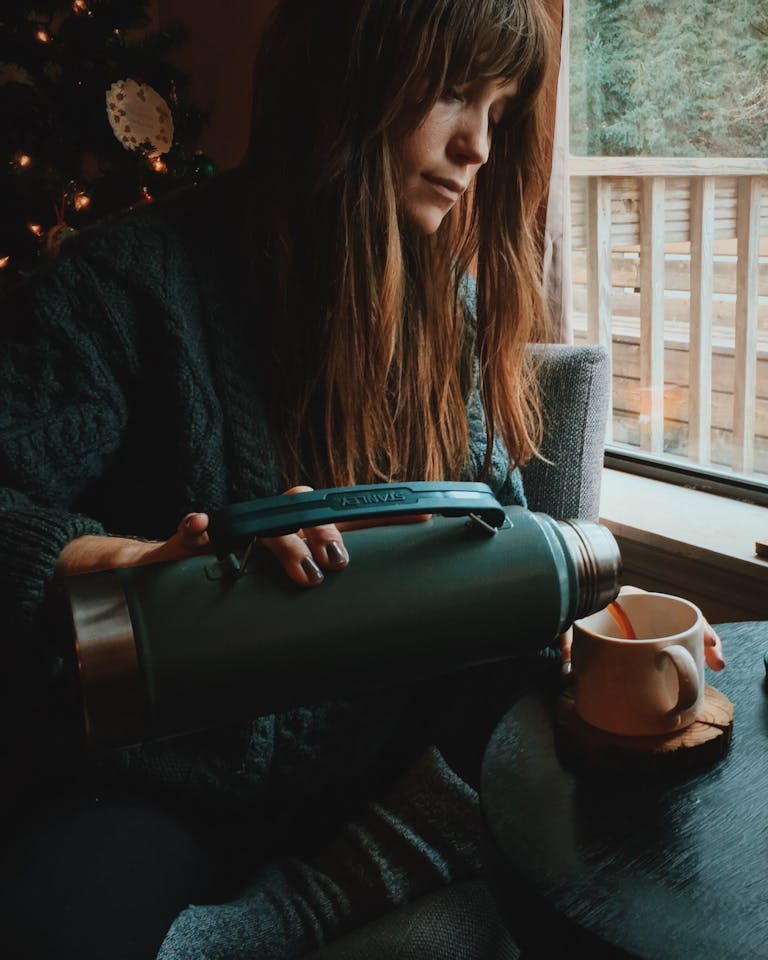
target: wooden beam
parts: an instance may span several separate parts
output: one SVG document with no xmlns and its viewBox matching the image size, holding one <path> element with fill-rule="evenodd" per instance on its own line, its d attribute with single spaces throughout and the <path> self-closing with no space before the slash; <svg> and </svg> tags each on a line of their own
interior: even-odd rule
<svg viewBox="0 0 768 960">
<path fill-rule="evenodd" d="M 715 176 L 751 176 L 768 175 L 768 158 L 674 158 L 652 157 L 577 157 L 571 156 L 569 164 L 569 171 L 572 176 L 628 176 L 649 177 L 662 176 L 666 177 Z"/>
<path fill-rule="evenodd" d="M 712 324 L 714 201 L 715 182 L 713 177 L 708 176 L 691 180 L 691 273 L 689 378 L 690 390 L 693 402 L 689 403 L 689 430 L 688 457 L 702 465 L 710 464 L 711 442 L 712 353 L 711 346 Z"/>
<path fill-rule="evenodd" d="M 736 364 L 734 390 L 734 437 L 737 447 L 734 457 L 734 469 L 748 474 L 754 467 L 754 455 L 757 338 L 758 328 L 757 320 L 760 210 L 761 185 L 758 178 L 748 177 L 739 182 L 737 226 L 738 246 L 736 307 L 735 320 L 735 346 Z"/>
<path fill-rule="evenodd" d="M 643 449 L 656 453 L 663 453 L 664 395 L 664 219 L 665 183 L 664 177 L 651 177 L 644 180 L 641 209 L 641 280 L 640 303 L 640 380 L 642 395 L 640 426 Z"/>
<path fill-rule="evenodd" d="M 588 334 L 590 342 L 601 344 L 607 348 L 610 365 L 611 351 L 612 286 L 611 281 L 612 258 L 611 243 L 611 192 L 610 181 L 604 178 L 595 178 L 588 181 L 587 190 L 587 301 Z M 611 441 L 611 400 L 609 395 L 609 414 L 606 432 L 606 443 Z"/>
</svg>

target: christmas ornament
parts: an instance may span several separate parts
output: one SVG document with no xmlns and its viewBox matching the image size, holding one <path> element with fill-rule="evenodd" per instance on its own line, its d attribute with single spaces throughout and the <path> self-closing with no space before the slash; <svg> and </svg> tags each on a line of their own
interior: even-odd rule
<svg viewBox="0 0 768 960">
<path fill-rule="evenodd" d="M 106 95 L 107 111 L 110 124 L 115 135 L 125 149 L 155 155 L 165 154 L 170 150 L 173 140 L 174 127 L 171 113 L 164 99 L 151 87 L 131 79 L 113 83 Z"/>
</svg>

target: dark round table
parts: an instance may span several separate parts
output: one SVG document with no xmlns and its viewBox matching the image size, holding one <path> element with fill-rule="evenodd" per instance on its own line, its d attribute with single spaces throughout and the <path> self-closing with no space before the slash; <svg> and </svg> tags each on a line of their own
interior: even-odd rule
<svg viewBox="0 0 768 960">
<path fill-rule="evenodd" d="M 563 760 L 556 746 L 552 709 L 561 688 L 557 663 L 542 661 L 532 671 L 489 741 L 483 762 L 481 796 L 489 874 L 500 912 L 526 957 L 561 958 L 583 948 L 590 960 L 621 957 L 648 960 L 760 960 L 768 957 L 768 689 L 763 658 L 768 649 L 768 622 L 718 624 L 727 666 L 718 674 L 707 669 L 707 683 L 724 693 L 735 705 L 732 739 L 725 757 L 708 767 L 682 775 L 611 775 L 579 768 Z"/>
</svg>

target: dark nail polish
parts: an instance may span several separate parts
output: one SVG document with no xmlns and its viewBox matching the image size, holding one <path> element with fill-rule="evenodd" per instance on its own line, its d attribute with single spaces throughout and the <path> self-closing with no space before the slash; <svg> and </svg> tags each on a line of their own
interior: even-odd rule
<svg viewBox="0 0 768 960">
<path fill-rule="evenodd" d="M 301 566 L 305 573 L 310 583 L 318 583 L 322 581 L 324 577 L 322 572 L 315 562 L 312 557 L 306 556 L 301 562 Z"/>
<path fill-rule="evenodd" d="M 328 544 L 326 548 L 326 552 L 330 563 L 334 566 L 343 566 L 348 562 L 348 558 L 344 550 L 339 543 L 334 541 Z"/>
</svg>

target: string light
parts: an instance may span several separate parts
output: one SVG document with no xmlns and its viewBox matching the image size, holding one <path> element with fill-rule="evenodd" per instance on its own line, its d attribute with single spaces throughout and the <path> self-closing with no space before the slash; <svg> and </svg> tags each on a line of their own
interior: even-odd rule
<svg viewBox="0 0 768 960">
<path fill-rule="evenodd" d="M 145 202 L 152 202 L 154 198 L 145 185 L 141 189 L 142 196 Z"/>
<path fill-rule="evenodd" d="M 76 211 L 80 211 L 86 208 L 90 205 L 91 201 L 90 197 L 85 193 L 78 193 L 74 198 L 73 204 Z"/>
<path fill-rule="evenodd" d="M 29 223 L 28 227 L 31 233 L 37 237 L 41 237 L 43 232 L 41 224 Z"/>
<path fill-rule="evenodd" d="M 73 11 L 77 14 L 88 12 L 90 12 L 86 0 L 73 0 L 72 7 Z"/>
<path fill-rule="evenodd" d="M 32 159 L 29 155 L 24 153 L 21 153 L 16 156 L 15 161 L 16 165 L 21 168 L 24 169 L 28 167 L 32 164 Z"/>
<path fill-rule="evenodd" d="M 4 256 L 0 258 L 0 269 L 5 269 L 9 265 L 10 261 L 10 256 Z"/>
<path fill-rule="evenodd" d="M 42 29 L 37 30 L 35 34 L 36 39 L 41 43 L 49 43 L 51 40 L 51 36 L 46 30 Z"/>
<path fill-rule="evenodd" d="M 155 156 L 150 158 L 152 168 L 155 172 L 160 173 L 167 173 L 167 166 L 160 156 Z"/>
</svg>

